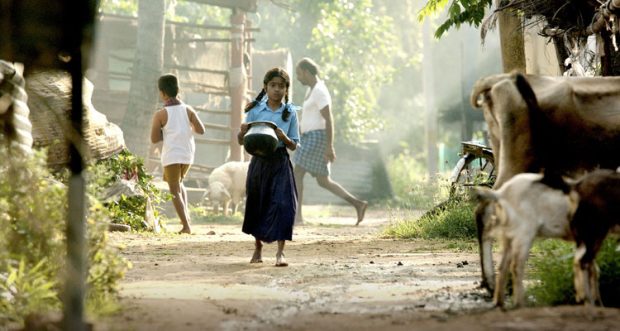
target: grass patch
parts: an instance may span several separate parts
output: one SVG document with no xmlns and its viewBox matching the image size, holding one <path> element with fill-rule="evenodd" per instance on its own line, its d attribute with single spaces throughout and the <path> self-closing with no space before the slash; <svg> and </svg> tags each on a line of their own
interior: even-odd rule
<svg viewBox="0 0 620 331">
<path fill-rule="evenodd" d="M 239 211 L 233 215 L 225 216 L 221 214 L 216 214 L 212 211 L 203 206 L 190 206 L 190 210 L 191 220 L 192 224 L 220 224 L 224 225 L 241 224 L 243 221 L 244 215 Z"/>
<path fill-rule="evenodd" d="M 528 295 L 532 297 L 537 305 L 554 305 L 575 303 L 575 297 L 572 265 L 574 254 L 574 244 L 557 240 L 544 240 L 536 243 L 533 248 L 530 263 L 530 278 L 534 281 L 534 285 L 528 288 Z M 600 269 L 599 283 L 602 300 L 605 306 L 620 307 L 620 255 L 617 251 L 618 240 L 614 238 L 606 238 L 597 256 L 597 263 Z"/>
<path fill-rule="evenodd" d="M 413 238 L 432 239 L 438 238 L 453 239 L 473 239 L 476 235 L 476 229 L 473 212 L 475 207 L 474 203 L 458 199 L 454 199 L 445 203 L 443 207 L 432 212 L 428 213 L 417 219 L 396 219 L 383 231 L 383 236 L 388 238 L 409 239 Z"/>
</svg>

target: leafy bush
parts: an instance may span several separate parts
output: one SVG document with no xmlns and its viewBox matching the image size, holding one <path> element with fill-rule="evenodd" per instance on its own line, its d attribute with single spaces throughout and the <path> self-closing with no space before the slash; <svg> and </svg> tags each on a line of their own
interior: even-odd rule
<svg viewBox="0 0 620 331">
<path fill-rule="evenodd" d="M 421 161 L 413 157 L 407 148 L 402 153 L 388 157 L 387 162 L 387 171 L 395 194 L 400 203 L 404 208 L 417 209 L 428 209 L 447 198 L 449 185 L 446 180 L 439 177 L 434 180 L 430 180 L 425 174 L 425 168 Z"/>
<path fill-rule="evenodd" d="M 138 194 L 133 196 L 121 195 L 117 200 L 105 202 L 105 205 L 108 210 L 113 223 L 124 224 L 128 225 L 135 230 L 142 230 L 146 229 L 148 225 L 145 221 L 145 212 L 147 208 L 147 199 L 149 199 L 152 206 L 158 205 L 164 200 L 169 199 L 170 195 L 163 192 L 156 188 L 152 182 L 153 177 L 146 172 L 142 158 L 135 156 L 126 150 L 110 158 L 99 161 L 89 166 L 87 172 L 89 175 L 89 193 L 101 200 L 106 191 L 111 186 L 121 180 L 130 180 L 135 181 Z M 154 217 L 159 217 L 161 213 L 156 209 L 154 209 Z"/>
<path fill-rule="evenodd" d="M 557 240 L 545 240 L 535 244 L 529 265 L 531 266 L 530 277 L 535 283 L 528 289 L 528 293 L 538 305 L 554 305 L 575 303 L 575 296 L 572 265 L 574 254 L 574 244 Z M 605 306 L 620 307 L 620 255 L 617 250 L 618 241 L 613 238 L 606 238 L 597 256 L 597 263 L 600 269 L 599 283 L 602 300 Z"/>
<path fill-rule="evenodd" d="M 8 161 L 0 164 L 0 322 L 8 320 L 19 321 L 30 312 L 42 312 L 58 308 L 62 272 L 64 268 L 66 248 L 65 239 L 67 192 L 66 186 L 54 179 L 46 167 L 44 152 L 37 152 L 32 158 L 12 154 L 0 147 L 0 159 Z M 87 217 L 88 249 L 88 263 L 89 267 L 87 284 L 89 300 L 113 300 L 118 280 L 123 276 L 129 264 L 118 255 L 118 249 L 108 246 L 106 227 L 109 221 L 105 209 L 95 201 L 91 201 Z"/>
<path fill-rule="evenodd" d="M 474 218 L 474 203 L 459 199 L 453 199 L 447 201 L 442 207 L 433 212 L 427 213 L 418 219 L 395 220 L 384 232 L 384 236 L 403 239 L 414 238 L 421 238 L 428 239 L 435 238 L 458 239 L 471 239 L 476 237 L 476 228 Z"/>
<path fill-rule="evenodd" d="M 3 296 L 0 301 L 0 317 L 8 318 L 16 316 L 25 316 L 31 313 L 36 312 L 44 311 L 58 306 L 59 302 L 57 292 L 53 289 L 58 286 L 56 280 L 49 278 L 50 270 L 51 267 L 45 258 L 40 261 L 35 265 L 27 268 L 27 263 L 24 257 L 18 261 L 9 260 L 6 266 L 6 271 L 0 274 L 0 293 Z"/>
</svg>

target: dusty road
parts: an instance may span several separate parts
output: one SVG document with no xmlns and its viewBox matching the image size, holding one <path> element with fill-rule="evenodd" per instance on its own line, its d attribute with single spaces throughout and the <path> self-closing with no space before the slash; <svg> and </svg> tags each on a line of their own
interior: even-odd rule
<svg viewBox="0 0 620 331">
<path fill-rule="evenodd" d="M 276 244 L 264 246 L 262 264 L 248 264 L 253 251 L 253 238 L 240 232 L 240 225 L 196 225 L 194 235 L 170 235 L 112 234 L 113 240 L 126 245 L 124 253 L 134 266 L 122 284 L 122 312 L 97 322 L 97 330 L 413 330 L 620 330 L 620 309 L 587 309 L 580 307 L 531 308 L 505 312 L 494 310 L 482 291 L 477 288 L 479 269 L 476 251 L 457 252 L 444 242 L 389 240 L 379 239 L 378 234 L 388 221 L 387 212 L 369 210 L 366 220 L 358 227 L 353 227 L 353 210 L 333 208 L 324 213 L 316 209 L 306 225 L 295 229 L 294 241 L 287 244 L 285 251 L 290 267 L 274 268 Z"/>
</svg>

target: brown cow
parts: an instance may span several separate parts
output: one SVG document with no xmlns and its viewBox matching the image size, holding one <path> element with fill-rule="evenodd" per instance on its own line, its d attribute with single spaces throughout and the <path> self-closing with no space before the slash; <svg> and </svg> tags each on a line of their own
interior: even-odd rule
<svg viewBox="0 0 620 331">
<path fill-rule="evenodd" d="M 616 169 L 620 164 L 620 89 L 620 77 L 550 77 L 515 74 L 500 74 L 481 79 L 475 85 L 470 99 L 474 106 L 483 108 L 484 117 L 489 129 L 490 142 L 495 156 L 495 165 L 499 172 L 494 188 L 498 188 L 516 174 L 527 172 L 539 172 L 543 169 L 549 173 L 575 175 L 598 167 Z M 481 240 L 484 229 L 483 221 L 477 220 L 482 270 L 492 270 L 492 266 L 487 265 L 491 251 L 491 242 Z M 487 278 L 483 272 L 482 286 L 492 290 L 493 281 Z M 487 207 L 480 204 L 479 209 Z"/>
</svg>

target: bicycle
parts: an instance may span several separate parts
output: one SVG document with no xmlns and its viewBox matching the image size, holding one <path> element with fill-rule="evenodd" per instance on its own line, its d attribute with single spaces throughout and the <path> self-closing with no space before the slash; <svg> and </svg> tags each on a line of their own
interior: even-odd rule
<svg viewBox="0 0 620 331">
<path fill-rule="evenodd" d="M 428 217 L 429 215 L 436 214 L 444 210 L 451 203 L 463 199 L 469 199 L 471 190 L 475 186 L 481 186 L 492 187 L 496 179 L 494 153 L 490 147 L 474 142 L 464 140 L 461 144 L 461 150 L 460 157 L 451 173 L 450 180 L 450 187 L 448 199 L 438 204 L 426 212 L 422 217 Z"/>
<path fill-rule="evenodd" d="M 463 141 L 461 144 L 461 156 L 457 163 L 453 169 L 450 178 L 450 187 L 449 196 L 451 199 L 461 197 L 469 192 L 471 187 L 480 186 L 492 187 L 496 179 L 494 153 L 490 147 L 474 142 Z"/>
</svg>

